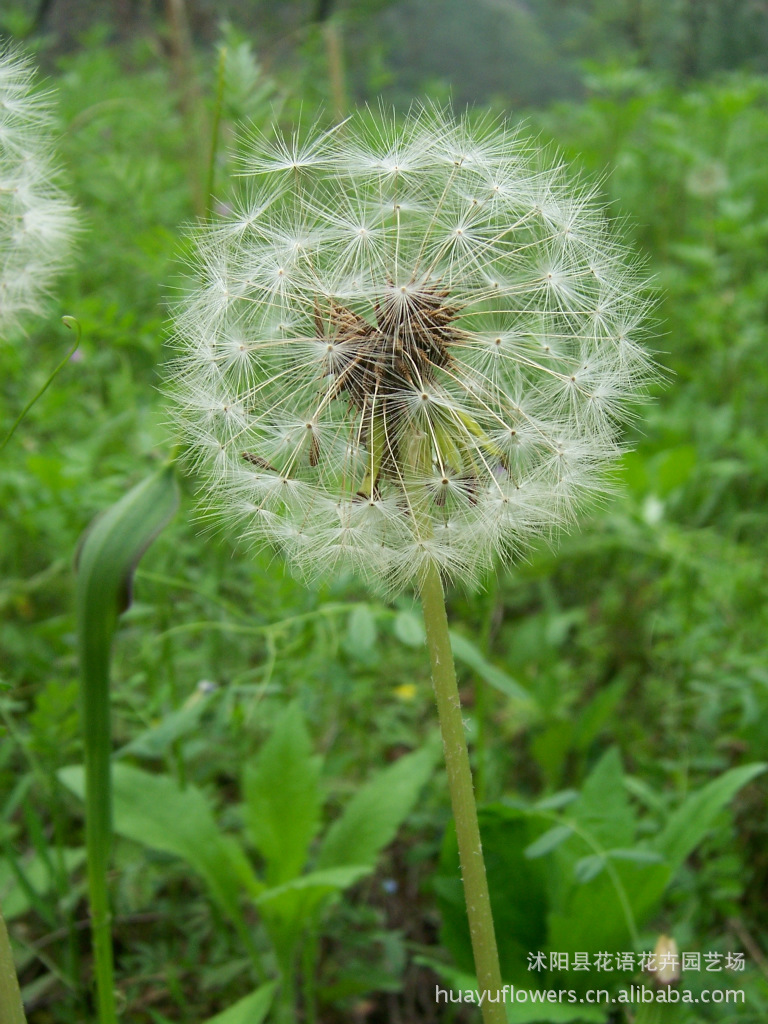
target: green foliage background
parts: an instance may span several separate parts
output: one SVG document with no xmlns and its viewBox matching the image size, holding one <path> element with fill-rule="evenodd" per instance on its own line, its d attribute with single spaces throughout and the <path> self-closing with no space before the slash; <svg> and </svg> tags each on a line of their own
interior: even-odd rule
<svg viewBox="0 0 768 1024">
<path fill-rule="evenodd" d="M 768 753 L 767 579 L 768 457 L 766 443 L 768 269 L 768 84 L 753 40 L 765 27 L 736 5 L 708 3 L 692 55 L 684 5 L 649 5 L 642 40 L 632 37 L 631 5 L 572 5 L 564 22 L 552 0 L 531 13 L 513 5 L 533 41 L 529 60 L 554 69 L 548 92 L 472 79 L 464 94 L 439 63 L 421 62 L 396 41 L 429 5 L 376 5 L 385 34 L 379 47 L 353 4 L 332 12 L 331 22 L 347 45 L 347 94 L 478 98 L 519 117 L 601 185 L 612 212 L 647 259 L 659 287 L 655 346 L 666 377 L 630 440 L 614 498 L 555 552 L 544 548 L 479 594 L 450 594 L 467 719 L 483 796 L 491 876 L 504 925 L 508 975 L 521 985 L 573 985 L 573 975 L 534 976 L 526 967 L 527 949 L 652 949 L 661 931 L 674 935 L 681 949 L 747 953 L 744 973 L 685 977 L 686 986 L 743 987 L 747 1001 L 726 1011 L 728 1021 L 762 1021 L 768 1009 L 768 860 L 764 778 L 744 768 Z M 21 426 L 0 464 L 0 728 L 0 902 L 13 932 L 30 1024 L 87 1019 L 89 973 L 81 821 L 71 767 L 82 763 L 71 569 L 76 540 L 90 520 L 167 458 L 174 436 L 161 393 L 166 305 L 180 283 L 181 226 L 200 214 L 216 60 L 202 33 L 186 58 L 168 26 L 146 14 L 132 39 L 99 24 L 66 48 L 57 34 L 31 36 L 58 92 L 63 138 L 60 155 L 85 225 L 80 251 L 48 316 L 0 350 L 3 434 L 70 343 L 56 313 L 76 315 L 84 330 L 81 349 Z M 115 756 L 135 788 L 138 769 L 205 801 L 205 816 L 268 876 L 271 848 L 292 838 L 259 831 L 254 777 L 278 786 L 261 752 L 291 706 L 312 787 L 295 871 L 322 849 L 320 839 L 379 770 L 430 744 L 433 711 L 419 619 L 409 599 L 385 608 L 347 579 L 310 592 L 290 579 L 270 554 L 255 555 L 194 519 L 194 480 L 185 479 L 182 510 L 143 560 L 117 642 L 112 695 Z M 315 987 L 297 995 L 299 1020 L 355 1020 L 430 1021 L 435 980 L 467 967 L 445 785 L 438 769 L 373 873 L 348 879 L 308 923 Z M 191 856 L 152 840 L 136 825 L 121 830 L 112 874 L 118 982 L 130 1022 L 203 1021 L 245 996 L 279 967 L 255 906 L 240 908 L 252 951 Z M 235 121 L 291 120 L 302 106 L 336 103 L 322 28 L 310 24 L 313 11 L 265 3 L 256 10 L 267 46 L 236 28 L 222 30 L 229 56 L 215 194 L 224 203 Z M 722 1009 L 700 1006 L 668 1020 L 725 1020 Z M 22 5 L 6 18 L 5 31 L 26 31 L 31 12 Z M 463 14 L 454 7 L 442 30 L 458 48 Z M 747 28 L 717 37 L 729 9 Z M 622 909 L 616 877 L 633 907 L 633 929 Z M 556 100 L 573 88 L 579 101 Z"/>
</svg>

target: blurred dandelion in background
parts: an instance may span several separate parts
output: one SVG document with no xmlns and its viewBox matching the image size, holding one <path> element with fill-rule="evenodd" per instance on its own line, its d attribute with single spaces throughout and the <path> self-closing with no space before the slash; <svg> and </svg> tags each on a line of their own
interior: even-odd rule
<svg viewBox="0 0 768 1024">
<path fill-rule="evenodd" d="M 54 150 L 52 94 L 34 89 L 35 70 L 32 61 L 17 48 L 0 43 L 0 338 L 6 338 L 21 329 L 27 316 L 41 313 L 53 279 L 65 263 L 76 229 L 75 212 L 59 186 Z"/>
<path fill-rule="evenodd" d="M 446 578 L 472 582 L 498 558 L 510 561 L 530 539 L 568 524 L 584 502 L 604 487 L 604 467 L 622 451 L 616 433 L 649 376 L 649 359 L 639 343 L 647 304 L 643 280 L 628 253 L 614 238 L 592 188 L 569 183 L 562 165 L 548 165 L 542 153 L 502 119 L 454 117 L 446 110 L 420 105 L 402 119 L 362 112 L 333 130 L 249 138 L 242 160 L 240 198 L 228 216 L 197 231 L 193 263 L 200 286 L 179 305 L 174 322 L 180 354 L 174 366 L 173 390 L 189 444 L 215 502 L 240 520 L 245 537 L 278 545 L 303 578 L 349 569 L 394 591 L 421 578 L 430 564 Z"/>
</svg>

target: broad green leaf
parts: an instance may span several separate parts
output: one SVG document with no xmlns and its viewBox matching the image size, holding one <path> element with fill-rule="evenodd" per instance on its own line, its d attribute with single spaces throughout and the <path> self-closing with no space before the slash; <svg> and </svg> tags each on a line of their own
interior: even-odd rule
<svg viewBox="0 0 768 1024">
<path fill-rule="evenodd" d="M 526 848 L 524 852 L 527 859 L 534 859 L 543 856 L 556 848 L 573 834 L 573 829 L 567 825 L 557 825 L 545 832 Z"/>
<path fill-rule="evenodd" d="M 241 921 L 239 902 L 244 890 L 254 896 L 259 894 L 263 887 L 254 874 L 242 850 L 232 837 L 222 834 L 216 821 L 211 803 L 207 796 L 194 786 L 179 789 L 176 781 L 166 775 L 154 775 L 129 765 L 118 763 L 113 766 L 115 817 L 115 829 L 119 834 L 151 848 L 180 857 L 203 877 L 221 908 L 238 926 Z M 65 785 L 80 797 L 83 792 L 83 772 L 79 766 L 61 769 L 60 776 Z"/>
<path fill-rule="evenodd" d="M 451 645 L 455 659 L 461 662 L 471 669 L 484 681 L 511 699 L 533 707 L 534 701 L 532 695 L 504 671 L 488 661 L 477 647 L 469 639 L 451 630 Z"/>
<path fill-rule="evenodd" d="M 268 982 L 224 1011 L 207 1020 L 204 1024 L 262 1024 L 270 1010 L 273 1002 L 277 982 Z"/>
<path fill-rule="evenodd" d="M 547 934 L 546 928 L 548 904 L 547 885 L 551 874 L 548 863 L 540 858 L 531 860 L 524 855 L 535 836 L 536 822 L 523 812 L 500 805 L 491 805 L 479 809 L 479 821 L 503 980 L 528 987 L 532 984 L 527 965 L 527 952 L 546 948 Z M 459 968 L 468 971 L 473 970 L 473 957 L 460 871 L 455 830 L 452 824 L 446 833 L 433 887 L 437 895 L 442 922 L 441 939 Z"/>
<path fill-rule="evenodd" d="M 297 704 L 291 704 L 277 721 L 271 734 L 252 763 L 246 766 L 244 776 L 246 826 L 251 839 L 266 862 L 266 877 L 268 885 L 275 886 L 294 878 L 300 874 L 305 865 L 310 844 L 318 829 L 322 800 L 319 786 L 320 760 L 312 754 L 312 745 Z"/>
<path fill-rule="evenodd" d="M 657 906 L 669 881 L 669 867 L 665 864 L 641 864 L 624 861 L 614 862 L 604 856 L 591 855 L 573 864 L 571 887 L 558 894 L 548 920 L 548 948 L 564 952 L 628 949 L 627 943 L 634 942 L 634 932 L 644 924 Z M 567 884 L 568 879 L 561 870 L 560 881 Z M 576 864 L 582 876 L 577 877 Z"/>
<path fill-rule="evenodd" d="M 645 919 L 650 904 L 662 893 L 668 877 L 666 865 L 633 863 L 619 858 L 614 864 L 609 851 L 630 849 L 636 841 L 637 825 L 634 812 L 623 784 L 623 768 L 617 748 L 611 748 L 599 759 L 586 779 L 579 796 L 563 813 L 563 823 L 571 823 L 574 833 L 572 841 L 557 848 L 554 869 L 560 883 L 549 887 L 553 897 L 549 920 L 549 947 L 565 952 L 603 948 L 623 948 L 622 943 L 635 941 L 639 919 Z"/>
<path fill-rule="evenodd" d="M 566 820 L 572 819 L 603 848 L 628 847 L 634 842 L 636 829 L 635 816 L 623 783 L 623 768 L 618 750 L 614 747 L 608 750 L 595 765 L 585 781 L 578 799 L 571 804 L 565 815 Z"/>
<path fill-rule="evenodd" d="M 439 755 L 438 743 L 430 741 L 419 750 L 401 757 L 393 764 L 379 772 L 352 797 L 341 816 L 329 828 L 321 843 L 318 859 L 318 867 L 335 867 L 350 864 L 365 864 L 374 865 L 381 850 L 393 840 L 398 830 L 414 807 L 421 790 L 431 775 Z"/>
<path fill-rule="evenodd" d="M 768 766 L 763 763 L 754 763 L 730 769 L 687 797 L 683 803 L 669 818 L 665 826 L 653 842 L 653 847 L 667 858 L 674 872 L 704 838 L 720 812 L 742 787 L 764 772 Z"/>
</svg>

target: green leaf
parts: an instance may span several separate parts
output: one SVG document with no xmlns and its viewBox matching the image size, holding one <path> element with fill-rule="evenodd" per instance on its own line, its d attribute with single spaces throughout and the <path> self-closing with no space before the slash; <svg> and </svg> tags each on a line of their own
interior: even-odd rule
<svg viewBox="0 0 768 1024">
<path fill-rule="evenodd" d="M 344 646 L 349 653 L 356 657 L 366 659 L 371 653 L 377 640 L 377 627 L 375 618 L 369 606 L 361 603 L 356 606 L 349 615 Z"/>
<path fill-rule="evenodd" d="M 436 742 L 428 742 L 423 748 L 400 758 L 393 764 L 379 772 L 368 783 L 361 787 L 347 805 L 340 818 L 336 820 L 326 833 L 321 844 L 318 859 L 318 867 L 333 867 L 351 864 L 365 864 L 374 865 L 381 850 L 393 840 L 398 830 L 413 808 L 421 790 L 431 775 L 439 755 L 439 748 Z"/>
<path fill-rule="evenodd" d="M 0 1024 L 25 1024 L 26 1020 L 20 991 L 14 964 L 13 952 L 5 923 L 0 913 Z"/>
<path fill-rule="evenodd" d="M 400 611 L 394 618 L 394 631 L 397 638 L 407 646 L 415 648 L 425 646 L 425 634 L 423 624 L 420 617 L 416 613 L 408 611 Z"/>
<path fill-rule="evenodd" d="M 538 811 L 557 810 L 571 803 L 578 798 L 579 794 L 577 790 L 568 789 L 557 792 L 536 802 L 533 806 L 533 810 Z"/>
<path fill-rule="evenodd" d="M 623 767 L 618 750 L 614 747 L 606 752 L 595 765 L 584 783 L 580 796 L 568 809 L 567 818 L 572 818 L 604 848 L 630 847 L 635 839 L 636 821 L 623 781 Z"/>
<path fill-rule="evenodd" d="M 28 892 L 20 885 L 8 860 L 0 860 L 0 893 L 2 897 L 2 911 L 7 922 L 27 913 L 31 906 L 31 900 L 36 896 L 41 898 L 45 897 L 55 882 L 49 865 L 37 852 L 29 857 L 25 857 L 21 868 L 28 887 Z M 61 860 L 64 869 L 68 874 L 80 867 L 85 859 L 85 851 L 83 847 L 61 849 L 57 855 Z"/>
<path fill-rule="evenodd" d="M 606 862 L 604 856 L 596 855 L 591 855 L 578 860 L 574 865 L 574 876 L 579 883 L 585 884 L 591 881 L 595 878 L 604 870 Z"/>
<path fill-rule="evenodd" d="M 551 874 L 548 864 L 541 859 L 530 859 L 524 855 L 535 836 L 535 822 L 524 812 L 501 805 L 490 805 L 479 809 L 479 822 L 503 980 L 528 988 L 532 984 L 527 965 L 527 952 L 546 948 L 548 899 L 546 888 Z M 441 940 L 461 970 L 473 971 L 473 956 L 460 870 L 455 830 L 452 824 L 446 833 L 433 887 L 437 895 L 442 922 Z"/>
<path fill-rule="evenodd" d="M 596 763 L 586 780 L 579 796 L 564 812 L 564 820 L 572 825 L 575 834 L 570 842 L 557 850 L 554 870 L 559 881 L 550 887 L 553 897 L 549 921 L 549 947 L 565 952 L 606 948 L 623 948 L 622 943 L 634 941 L 639 921 L 644 920 L 663 892 L 670 876 L 667 864 L 649 863 L 647 857 L 612 856 L 612 851 L 631 850 L 636 842 L 637 822 L 623 782 L 623 769 L 618 750 L 611 747 Z"/>
<path fill-rule="evenodd" d="M 300 876 L 280 885 L 263 890 L 256 899 L 261 908 L 278 906 L 286 895 L 297 893 L 320 893 L 324 896 L 331 893 L 342 891 L 355 883 L 373 870 L 373 865 L 360 864 L 314 871 Z"/>
<path fill-rule="evenodd" d="M 556 848 L 573 834 L 573 829 L 567 825 L 557 825 L 545 832 L 526 848 L 524 852 L 527 859 L 533 859 L 543 856 Z"/>
<path fill-rule="evenodd" d="M 92 627 L 97 624 L 105 628 L 130 604 L 132 576 L 138 561 L 175 512 L 179 500 L 174 469 L 172 463 L 144 480 L 93 522 L 82 537 L 76 558 L 77 578 L 77 602 L 80 619 Z"/>
<path fill-rule="evenodd" d="M 207 1020 L 204 1024 L 262 1024 L 270 1010 L 273 1002 L 277 982 L 268 982 L 224 1011 Z"/>
<path fill-rule="evenodd" d="M 667 864 L 639 864 L 623 861 L 613 863 L 603 855 L 591 855 L 575 862 L 569 879 L 564 868 L 559 868 L 559 878 L 552 880 L 553 908 L 549 916 L 548 944 L 550 948 L 563 952 L 610 950 L 628 948 L 625 944 L 634 941 L 634 932 L 646 922 L 657 907 L 671 876 Z"/>
<path fill-rule="evenodd" d="M 214 1017 L 209 1017 L 205 1024 L 260 1024 L 264 1019 L 271 1009 L 276 982 L 269 981 L 254 992 L 239 1000 L 233 1005 Z"/>
<path fill-rule="evenodd" d="M 318 871 L 292 879 L 284 884 L 264 891 L 257 901 L 282 973 L 290 972 L 302 933 L 311 925 L 316 929 L 316 917 L 327 900 L 354 884 L 372 870 L 371 865 L 355 865 Z"/>
<path fill-rule="evenodd" d="M 277 721 L 272 733 L 252 763 L 245 768 L 244 783 L 246 827 L 253 842 L 266 861 L 266 879 L 270 886 L 278 885 L 298 876 L 305 865 L 310 844 L 318 829 L 321 807 L 321 797 L 319 785 L 320 761 L 312 754 L 312 745 L 297 704 L 291 704 Z"/>
<path fill-rule="evenodd" d="M 658 853 L 652 850 L 637 848 L 639 849 L 615 849 L 581 858 L 574 865 L 574 876 L 580 884 L 587 883 L 599 875 L 606 866 L 607 860 L 625 861 L 639 865 L 652 864 L 664 864 L 664 858 Z"/>
<path fill-rule="evenodd" d="M 665 826 L 653 842 L 653 847 L 668 859 L 675 872 L 706 835 L 720 812 L 742 787 L 764 772 L 768 766 L 762 762 L 748 765 L 732 768 L 687 797 L 683 804 L 670 816 Z"/>
<path fill-rule="evenodd" d="M 455 659 L 462 662 L 487 683 L 511 699 L 532 706 L 534 702 L 531 694 L 505 672 L 488 661 L 474 644 L 461 634 L 451 631 L 451 645 Z"/>
<path fill-rule="evenodd" d="M 203 877 L 216 901 L 233 922 L 240 926 L 242 919 L 239 903 L 243 890 L 256 897 L 263 889 L 240 847 L 233 838 L 222 834 L 216 821 L 209 797 L 192 785 L 180 790 L 175 780 L 165 775 L 154 775 L 129 765 L 118 763 L 113 768 L 115 815 L 115 830 L 120 834 L 143 845 L 180 857 Z M 64 784 L 80 797 L 83 792 L 83 771 L 78 765 L 60 770 L 59 774 Z"/>
<path fill-rule="evenodd" d="M 197 727 L 203 713 L 211 702 L 218 697 L 218 693 L 204 693 L 196 691 L 183 706 L 167 714 L 153 727 L 141 733 L 117 751 L 115 757 L 122 757 L 129 754 L 137 757 L 154 758 L 162 757 L 169 749 L 175 741 L 191 732 Z"/>
<path fill-rule="evenodd" d="M 607 856 L 614 860 L 624 860 L 639 864 L 652 864 L 663 863 L 664 859 L 662 855 L 653 850 L 641 848 L 618 848 L 607 851 Z"/>
</svg>

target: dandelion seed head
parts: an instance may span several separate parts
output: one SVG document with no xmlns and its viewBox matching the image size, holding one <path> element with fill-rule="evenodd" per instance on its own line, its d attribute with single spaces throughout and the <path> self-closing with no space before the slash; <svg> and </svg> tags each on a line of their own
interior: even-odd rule
<svg viewBox="0 0 768 1024">
<path fill-rule="evenodd" d="M 52 148 L 52 106 L 50 94 L 34 90 L 34 70 L 30 60 L 11 47 L 0 43 L 0 339 L 4 339 L 20 329 L 27 316 L 40 313 L 54 277 L 59 272 L 68 253 L 76 227 L 74 211 L 59 188 Z"/>
<path fill-rule="evenodd" d="M 562 165 L 548 167 L 542 154 L 503 120 L 453 116 L 449 110 L 420 105 L 403 118 L 362 112 L 335 129 L 252 136 L 245 145 L 240 178 L 244 192 L 227 217 L 196 231 L 193 262 L 197 285 L 177 307 L 174 332 L 178 349 L 170 384 L 195 467 L 202 471 L 211 505 L 224 507 L 248 539 L 281 547 L 292 569 L 308 580 L 335 571 L 352 571 L 393 591 L 419 579 L 431 564 L 452 580 L 472 583 L 497 561 L 517 559 L 531 540 L 566 528 L 586 503 L 605 490 L 605 467 L 621 453 L 620 429 L 653 373 L 642 343 L 648 299 L 638 264 L 612 233 L 592 187 L 568 184 Z"/>
</svg>

